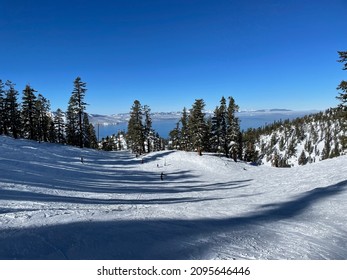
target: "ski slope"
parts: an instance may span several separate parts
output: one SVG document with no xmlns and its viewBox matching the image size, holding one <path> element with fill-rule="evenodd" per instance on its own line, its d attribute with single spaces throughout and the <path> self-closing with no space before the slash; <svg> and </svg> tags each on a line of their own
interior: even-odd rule
<svg viewBox="0 0 347 280">
<path fill-rule="evenodd" d="M 347 259 L 347 155 L 309 165 L 287 169 L 279 169 L 266 166 L 255 167 L 213 155 L 204 155 L 200 157 L 194 153 L 166 151 L 149 154 L 143 158 L 144 163 L 129 152 L 104 152 L 45 143 L 39 143 L 0 136 L 0 259 Z M 164 180 L 159 179 L 163 171 Z"/>
</svg>

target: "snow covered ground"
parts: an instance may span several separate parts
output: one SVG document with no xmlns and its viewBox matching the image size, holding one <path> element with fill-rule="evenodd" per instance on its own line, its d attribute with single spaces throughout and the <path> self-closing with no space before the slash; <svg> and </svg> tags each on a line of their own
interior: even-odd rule
<svg viewBox="0 0 347 280">
<path fill-rule="evenodd" d="M 14 139 L 0 136 L 0 259 L 347 259 L 347 155 L 309 165 L 287 169 L 278 169 L 266 166 L 256 167 L 211 155 L 198 156 L 194 153 L 163 151 L 145 156 L 143 164 L 129 152 L 104 152 L 45 143 Z M 159 179 L 162 171 L 164 175 L 164 180 Z M 81 163 L 82 155 L 85 162 Z"/>
</svg>

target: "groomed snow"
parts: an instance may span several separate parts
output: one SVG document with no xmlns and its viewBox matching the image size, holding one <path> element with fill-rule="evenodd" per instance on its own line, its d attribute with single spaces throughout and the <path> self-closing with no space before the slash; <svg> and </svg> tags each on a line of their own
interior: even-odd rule
<svg viewBox="0 0 347 280">
<path fill-rule="evenodd" d="M 213 155 L 205 155 L 201 157 L 194 153 L 167 151 L 153 153 L 144 157 L 144 163 L 129 152 L 104 152 L 45 143 L 14 139 L 0 136 L 0 259 L 347 259 L 347 155 L 309 165 L 287 169 L 279 169 L 266 166 L 255 167 Z M 164 180 L 159 179 L 162 171 L 164 175 Z M 80 163 L 82 155 L 85 163 Z"/>
</svg>

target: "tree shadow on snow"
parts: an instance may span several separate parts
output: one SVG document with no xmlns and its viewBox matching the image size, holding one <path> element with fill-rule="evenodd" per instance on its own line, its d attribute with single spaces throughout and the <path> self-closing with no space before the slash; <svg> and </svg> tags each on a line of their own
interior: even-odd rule
<svg viewBox="0 0 347 280">
<path fill-rule="evenodd" d="M 322 188 L 317 188 L 286 202 L 262 206 L 257 212 L 244 216 L 221 219 L 204 219 L 190 220 L 176 219 L 142 220 L 111 221 L 103 222 L 82 222 L 35 228 L 4 230 L 0 232 L 0 259 L 147 259 L 201 259 L 208 258 L 208 254 L 221 244 L 224 248 L 227 244 L 223 243 L 223 233 L 232 236 L 234 241 L 238 242 L 248 234 L 254 239 L 259 226 L 271 233 L 271 228 L 275 226 L 275 223 L 284 219 L 291 219 L 304 213 L 309 207 L 322 200 L 328 199 L 346 191 L 347 185 L 347 180 Z M 339 242 L 340 250 L 326 257 L 332 259 L 347 259 L 347 236 L 341 234 Z M 236 250 L 241 244 L 230 244 L 230 250 Z M 311 258 L 323 258 L 313 253 Z M 274 235 L 273 242 L 277 242 Z M 268 224 L 268 229 L 263 227 Z"/>
</svg>

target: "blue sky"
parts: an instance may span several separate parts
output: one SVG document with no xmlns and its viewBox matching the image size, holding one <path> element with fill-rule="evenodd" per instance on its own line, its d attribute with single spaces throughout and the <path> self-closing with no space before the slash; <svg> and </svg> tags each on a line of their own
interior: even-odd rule
<svg viewBox="0 0 347 280">
<path fill-rule="evenodd" d="M 13 81 L 21 93 L 27 83 L 51 101 L 52 109 L 65 109 L 73 88 L 73 80 L 79 75 L 87 85 L 86 102 L 90 104 L 86 110 L 91 113 L 107 114 L 128 112 L 135 98 L 150 106 L 153 111 L 181 111 L 184 106 L 189 108 L 197 98 L 204 98 L 208 109 L 213 110 L 219 103 L 221 96 L 233 96 L 240 109 L 286 108 L 298 110 L 313 109 L 324 109 L 338 105 L 336 87 L 346 75 L 338 61 L 337 50 L 347 50 L 346 22 L 347 0 L 228 0 L 158 0 L 40 1 L 0 0 L 0 79 Z"/>
</svg>

